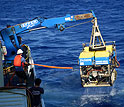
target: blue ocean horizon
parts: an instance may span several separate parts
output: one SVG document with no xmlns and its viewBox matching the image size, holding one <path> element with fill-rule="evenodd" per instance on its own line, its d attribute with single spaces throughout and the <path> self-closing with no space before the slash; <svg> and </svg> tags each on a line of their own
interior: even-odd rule
<svg viewBox="0 0 124 107">
<path fill-rule="evenodd" d="M 57 66 L 74 67 L 74 71 L 70 70 L 56 69 L 45 68 L 36 66 L 36 76 L 42 79 L 42 87 L 44 88 L 45 92 L 43 96 L 45 103 L 46 107 L 124 107 L 124 73 L 123 69 L 124 63 L 124 0 L 101 0 L 103 1 L 97 0 L 61 0 L 63 1 L 58 0 L 54 1 L 50 0 L 33 0 L 35 1 L 25 0 L 20 1 L 18 0 L 0 0 L 0 30 L 4 29 L 8 25 L 14 25 L 28 21 L 33 19 L 38 16 L 49 18 L 60 17 L 64 16 L 67 14 L 75 15 L 88 13 L 93 10 L 98 20 L 98 25 L 104 40 L 107 41 L 116 41 L 117 54 L 117 58 L 120 63 L 120 67 L 116 69 L 117 71 L 117 79 L 112 87 L 82 88 L 81 83 L 79 70 L 78 59 L 79 55 L 82 49 L 82 43 L 89 42 L 91 34 L 92 28 L 92 23 L 88 23 L 68 29 L 66 29 L 62 32 L 54 28 L 43 29 L 20 35 L 22 38 L 22 42 L 27 45 L 30 46 L 33 59 L 34 59 L 34 63 L 42 64 L 46 65 Z M 77 22 L 65 23 L 65 27 L 81 23 L 83 21 L 75 21 Z"/>
</svg>

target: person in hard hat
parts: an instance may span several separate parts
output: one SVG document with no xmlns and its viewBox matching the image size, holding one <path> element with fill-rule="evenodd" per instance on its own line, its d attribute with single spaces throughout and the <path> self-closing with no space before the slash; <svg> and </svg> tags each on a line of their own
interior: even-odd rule
<svg viewBox="0 0 124 107">
<path fill-rule="evenodd" d="M 30 107 L 42 107 L 41 100 L 41 94 L 44 94 L 44 90 L 41 86 L 40 88 L 41 81 L 42 82 L 40 78 L 36 78 L 35 81 L 35 86 L 31 87 L 29 90 L 31 93 L 30 97 L 31 95 L 31 104 L 32 106 Z"/>
<path fill-rule="evenodd" d="M 24 79 L 25 84 L 26 82 L 27 77 L 25 72 L 24 69 L 24 65 L 31 65 L 29 63 L 25 61 L 24 57 L 22 57 L 23 51 L 20 49 L 18 49 L 17 54 L 14 59 L 14 63 L 16 74 L 19 78 L 20 80 L 23 79 Z"/>
</svg>

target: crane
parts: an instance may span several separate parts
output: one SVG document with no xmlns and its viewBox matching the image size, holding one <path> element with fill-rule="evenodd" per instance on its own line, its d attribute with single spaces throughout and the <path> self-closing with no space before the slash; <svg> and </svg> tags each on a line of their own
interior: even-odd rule
<svg viewBox="0 0 124 107">
<path fill-rule="evenodd" d="M 26 60 L 28 62 L 33 64 L 27 67 L 26 66 L 28 79 L 27 82 L 28 83 L 27 86 L 30 87 L 34 83 L 34 79 L 36 76 L 34 65 L 38 65 L 39 64 L 34 64 L 33 59 L 31 56 L 31 54 L 30 47 L 24 44 L 22 46 L 21 39 L 20 35 L 23 34 L 29 33 L 29 32 L 38 30 L 42 29 L 55 28 L 61 31 L 63 31 L 65 28 L 65 23 L 70 22 L 86 19 L 92 19 L 94 16 L 93 10 L 92 12 L 84 14 L 74 15 L 67 14 L 67 15 L 63 17 L 51 18 L 37 17 L 29 21 L 15 25 L 7 25 L 7 27 L 1 30 L 0 33 L 2 39 L 4 43 L 4 47 L 2 44 L 2 49 L 1 49 L 3 53 L 2 56 L 3 73 L 5 78 L 4 77 L 5 82 L 5 86 L 7 86 L 11 85 L 10 82 L 14 76 L 14 72 L 15 70 L 13 65 L 13 61 L 16 55 L 18 49 L 22 49 L 23 51 L 23 56 Z M 14 84 L 16 85 L 18 83 L 14 83 L 13 86 Z M 9 77 L 9 79 L 7 78 L 5 77 Z M 8 75 L 10 76 L 5 76 Z"/>
<path fill-rule="evenodd" d="M 72 15 L 68 14 L 65 16 L 64 17 L 52 18 L 47 19 L 42 17 L 37 17 L 30 21 L 19 24 L 13 26 L 9 26 L 6 28 L 2 30 L 1 31 L 1 36 L 3 40 L 7 50 L 7 55 L 5 56 L 6 60 L 13 60 L 14 56 L 15 57 L 17 50 L 17 49 L 21 48 L 19 41 L 19 36 L 17 35 L 24 33 L 30 32 L 36 30 L 47 28 L 52 28 L 50 27 L 56 28 L 61 31 L 63 31 L 65 27 L 65 23 L 68 22 L 70 22 L 84 19 L 93 18 L 93 14 L 91 13 L 86 13 L 88 14 Z"/>
</svg>

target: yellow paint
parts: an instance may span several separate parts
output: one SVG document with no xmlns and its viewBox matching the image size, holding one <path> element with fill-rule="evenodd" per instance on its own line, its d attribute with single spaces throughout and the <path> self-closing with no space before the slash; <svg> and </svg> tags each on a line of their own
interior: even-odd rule
<svg viewBox="0 0 124 107">
<path fill-rule="evenodd" d="M 102 51 L 89 51 L 89 47 L 85 47 L 83 51 L 82 53 L 81 51 L 79 58 L 91 58 L 95 56 L 96 57 L 109 57 L 110 55 L 113 51 L 112 45 L 107 45 L 106 48 L 106 50 Z"/>
<path fill-rule="evenodd" d="M 112 45 L 107 45 L 106 47 L 106 51 L 109 52 L 111 52 L 112 54 L 113 50 Z"/>
<path fill-rule="evenodd" d="M 95 57 L 109 57 L 110 53 L 105 51 L 96 51 L 95 53 Z"/>
<path fill-rule="evenodd" d="M 79 59 L 80 58 L 90 58 L 94 57 L 94 52 L 84 52 L 80 53 Z"/>
<path fill-rule="evenodd" d="M 84 52 L 89 52 L 89 47 L 85 47 L 84 50 Z"/>
</svg>

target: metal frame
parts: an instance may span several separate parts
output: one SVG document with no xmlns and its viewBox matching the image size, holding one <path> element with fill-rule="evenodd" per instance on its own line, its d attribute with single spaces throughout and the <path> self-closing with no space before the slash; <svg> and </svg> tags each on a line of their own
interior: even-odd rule
<svg viewBox="0 0 124 107">
<path fill-rule="evenodd" d="M 3 70 L 2 57 L 2 45 L 0 40 L 0 87 L 3 87 L 4 85 L 4 79 L 3 74 Z"/>
<path fill-rule="evenodd" d="M 99 28 L 97 24 L 97 19 L 95 16 L 94 20 L 94 24 L 92 30 L 91 39 L 90 37 L 90 42 L 89 46 L 93 49 L 101 48 L 105 47 L 105 43 L 100 32 Z M 99 41 L 100 45 L 97 44 L 97 38 Z"/>
</svg>

